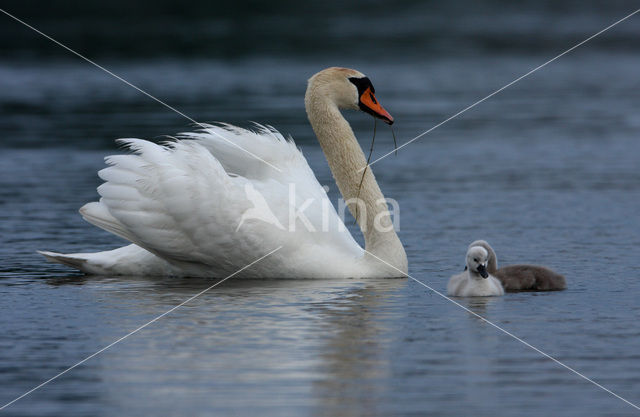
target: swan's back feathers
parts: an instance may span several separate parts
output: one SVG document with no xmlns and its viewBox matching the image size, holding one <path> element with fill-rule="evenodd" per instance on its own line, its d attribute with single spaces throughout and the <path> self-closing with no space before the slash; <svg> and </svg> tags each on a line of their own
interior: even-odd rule
<svg viewBox="0 0 640 417">
<path fill-rule="evenodd" d="M 256 123 L 254 131 L 228 124 L 201 124 L 202 130 L 178 134 L 178 139 L 190 139 L 196 141 L 211 152 L 221 164 L 226 172 L 248 178 L 263 178 L 267 176 L 290 181 L 292 177 L 285 175 L 292 170 L 308 170 L 313 175 L 304 157 L 291 138 L 287 139 L 273 127 L 261 125 Z"/>
<path fill-rule="evenodd" d="M 274 264 L 291 266 L 291 271 L 282 271 L 282 275 L 294 275 L 297 268 L 308 263 L 306 247 L 315 252 L 313 259 L 325 259 L 330 256 L 341 258 L 362 256 L 362 250 L 347 231 L 300 151 L 273 129 L 265 128 L 254 132 L 228 125 L 218 126 L 207 125 L 201 132 L 180 135 L 182 139 L 160 145 L 142 139 L 120 139 L 119 143 L 132 150 L 133 154 L 109 156 L 105 160 L 109 166 L 98 173 L 105 182 L 98 187 L 101 201 L 87 204 L 80 210 L 83 217 L 91 223 L 123 238 L 166 261 L 187 275 L 203 275 L 203 271 L 215 271 L 217 275 L 233 272 L 279 246 L 289 247 L 288 253 L 298 253 L 301 257 Z M 314 202 L 303 211 L 317 233 L 313 233 L 297 221 L 295 231 L 290 230 L 290 206 L 292 189 L 298 206 L 311 198 Z M 278 171 L 218 136 L 223 136 L 277 167 Z M 243 213 L 259 213 L 270 208 L 273 215 L 243 218 Z M 264 204 L 256 204 L 256 192 L 264 197 Z M 50 259 L 66 260 L 49 254 Z"/>
</svg>

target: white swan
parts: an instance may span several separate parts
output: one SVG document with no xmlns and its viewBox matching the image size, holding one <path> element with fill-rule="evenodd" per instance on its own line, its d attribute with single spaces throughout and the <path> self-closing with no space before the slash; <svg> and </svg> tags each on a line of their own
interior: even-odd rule
<svg viewBox="0 0 640 417">
<path fill-rule="evenodd" d="M 451 277 L 447 287 L 447 293 L 451 296 L 460 296 L 464 297 L 471 296 L 500 296 L 504 294 L 503 288 L 500 282 L 493 276 L 487 272 L 487 265 L 489 261 L 489 254 L 487 250 L 481 246 L 470 246 L 467 252 L 466 259 L 466 266 L 464 272 Z"/>
<path fill-rule="evenodd" d="M 480 246 L 487 250 L 489 254 L 489 262 L 487 267 L 487 271 L 498 278 L 507 292 L 524 291 L 552 291 L 563 290 L 567 288 L 565 277 L 545 267 L 533 265 L 526 265 L 522 264 L 505 266 L 498 269 L 497 257 L 492 247 L 484 240 L 473 241 L 470 246 Z"/>
<path fill-rule="evenodd" d="M 393 228 L 386 202 L 370 169 L 366 170 L 359 194 L 362 204 L 357 221 L 364 235 L 366 252 L 359 246 L 346 229 L 302 154 L 291 140 L 286 140 L 275 129 L 260 127 L 256 133 L 230 125 L 206 125 L 202 131 L 182 135 L 177 141 L 162 146 L 140 139 L 120 140 L 135 154 L 111 156 L 105 159 L 109 166 L 98 173 L 105 182 L 97 189 L 102 199 L 81 207 L 80 212 L 87 221 L 133 243 L 128 246 L 106 252 L 65 254 L 41 252 L 46 258 L 94 274 L 202 276 L 223 277 L 235 272 L 277 248 L 281 248 L 241 273 L 245 277 L 359 278 L 406 276 L 407 258 L 403 247 Z M 360 109 L 391 124 L 394 119 L 376 100 L 371 82 L 360 72 L 344 68 L 328 68 L 310 77 L 305 97 L 305 105 L 308 117 L 345 202 L 356 197 L 366 160 L 349 124 L 338 109 Z M 232 144 L 220 137 L 230 138 Z M 262 161 L 243 150 L 248 150 Z"/>
</svg>

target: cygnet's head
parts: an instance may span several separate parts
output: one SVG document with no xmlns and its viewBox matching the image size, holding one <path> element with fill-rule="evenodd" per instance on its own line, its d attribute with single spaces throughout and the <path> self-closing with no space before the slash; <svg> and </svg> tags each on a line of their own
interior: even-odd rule
<svg viewBox="0 0 640 417">
<path fill-rule="evenodd" d="M 468 249 L 466 260 L 466 265 L 472 276 L 478 275 L 486 279 L 489 275 L 486 268 L 488 263 L 489 257 L 488 251 L 484 248 L 480 246 L 473 246 Z"/>
<path fill-rule="evenodd" d="M 336 67 L 331 67 L 317 73 L 309 79 L 307 91 L 305 99 L 307 103 L 317 97 L 324 97 L 328 98 L 335 103 L 338 107 L 343 109 L 360 110 L 382 120 L 388 124 L 393 124 L 394 120 L 392 116 L 380 105 L 375 96 L 375 90 L 369 78 L 360 72 L 352 69 Z"/>
</svg>

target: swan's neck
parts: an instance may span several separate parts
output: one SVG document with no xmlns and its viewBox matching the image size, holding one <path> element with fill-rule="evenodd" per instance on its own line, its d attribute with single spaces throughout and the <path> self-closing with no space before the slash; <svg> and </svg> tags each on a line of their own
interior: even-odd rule
<svg viewBox="0 0 640 417">
<path fill-rule="evenodd" d="M 493 274 L 497 271 L 498 267 L 497 258 L 496 254 L 492 247 L 486 242 L 482 241 L 482 245 L 487 251 L 489 255 L 487 267 L 487 271 L 489 274 Z"/>
<path fill-rule="evenodd" d="M 487 250 L 489 255 L 487 267 L 487 272 L 490 274 L 494 274 L 498 268 L 498 264 L 497 257 L 494 250 L 489 244 L 489 243 L 483 240 L 476 240 L 469 245 L 469 248 L 476 246 L 480 246 Z"/>
<path fill-rule="evenodd" d="M 310 122 L 319 141 L 339 189 L 352 214 L 356 219 L 365 239 L 365 249 L 406 272 L 407 259 L 403 247 L 394 229 L 386 201 L 370 168 L 366 172 L 363 180 L 361 168 L 366 166 L 365 156 L 349 124 L 343 117 L 335 103 L 325 96 L 308 91 L 304 101 Z M 360 205 L 356 217 L 356 203 Z M 362 187 L 358 190 L 362 178 Z"/>
</svg>

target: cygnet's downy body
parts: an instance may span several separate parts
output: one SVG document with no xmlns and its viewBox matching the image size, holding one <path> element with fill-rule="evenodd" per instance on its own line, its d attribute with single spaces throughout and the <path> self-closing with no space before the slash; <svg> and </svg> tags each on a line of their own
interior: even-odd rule
<svg viewBox="0 0 640 417">
<path fill-rule="evenodd" d="M 483 246 L 473 246 L 468 249 L 466 257 L 466 267 L 463 273 L 451 277 L 447 287 L 447 291 L 448 295 L 465 297 L 474 296 L 500 296 L 504 294 L 503 288 L 499 280 L 495 277 L 489 274 L 487 267 L 489 260 L 489 253 Z"/>
<path fill-rule="evenodd" d="M 567 288 L 565 277 L 543 266 L 518 264 L 520 265 L 511 265 L 498 268 L 497 257 L 492 247 L 485 240 L 478 240 L 471 243 L 470 247 L 483 247 L 489 254 L 489 261 L 487 267 L 487 272 L 499 279 L 505 291 L 509 292 L 528 291 L 554 291 L 563 290 Z"/>
</svg>

